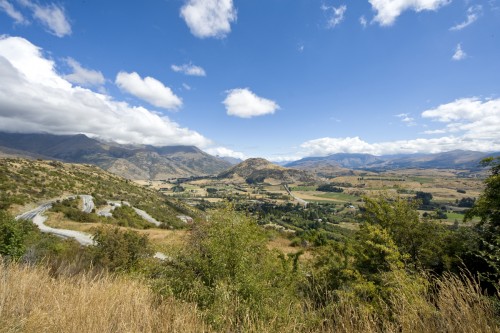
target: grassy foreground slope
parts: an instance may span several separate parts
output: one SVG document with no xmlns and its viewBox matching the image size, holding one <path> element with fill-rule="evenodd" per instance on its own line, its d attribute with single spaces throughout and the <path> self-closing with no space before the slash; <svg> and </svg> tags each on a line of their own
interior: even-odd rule
<svg viewBox="0 0 500 333">
<path fill-rule="evenodd" d="M 83 164 L 71 164 L 52 161 L 17 159 L 0 159 L 0 209 L 7 209 L 16 215 L 21 210 L 21 206 L 37 203 L 68 195 L 81 194 L 88 194 L 93 196 L 97 205 L 105 200 L 128 201 L 133 206 L 144 210 L 159 221 L 165 222 L 169 226 L 177 227 L 183 225 L 176 216 L 180 214 L 190 215 L 194 218 L 199 217 L 199 212 L 174 199 L 168 199 L 157 192 L 141 187 L 130 181 L 102 170 L 96 166 Z"/>
<path fill-rule="evenodd" d="M 106 276 L 97 278 L 86 275 L 53 278 L 45 268 L 23 266 L 15 264 L 7 265 L 0 262 L 0 275 L 2 279 L 0 286 L 0 332 L 65 332 L 69 333 L 104 332 L 214 332 L 205 322 L 203 313 L 193 304 L 183 302 L 170 298 L 159 301 L 145 285 L 136 280 Z M 394 318 L 384 318 L 369 313 L 352 301 L 345 301 L 322 320 L 305 324 L 301 318 L 288 317 L 285 322 L 278 323 L 255 321 L 248 317 L 247 332 L 382 332 L 498 332 L 494 319 L 494 308 L 478 293 L 477 286 L 471 282 L 449 277 L 438 281 L 439 292 L 435 300 L 420 294 L 408 294 L 406 289 L 395 293 L 394 305 L 397 309 Z M 221 327 L 221 331 L 232 331 L 230 313 L 227 313 L 227 327 Z"/>
</svg>

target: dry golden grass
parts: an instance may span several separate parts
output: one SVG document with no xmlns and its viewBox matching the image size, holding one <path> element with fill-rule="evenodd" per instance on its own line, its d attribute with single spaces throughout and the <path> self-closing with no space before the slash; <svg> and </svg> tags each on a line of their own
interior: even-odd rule
<svg viewBox="0 0 500 333">
<path fill-rule="evenodd" d="M 101 224 L 99 223 L 88 223 L 76 222 L 65 218 L 64 214 L 60 212 L 46 212 L 43 214 L 48 217 L 44 224 L 53 228 L 74 230 L 82 232 L 90 233 L 91 229 Z"/>
<path fill-rule="evenodd" d="M 272 250 L 276 250 L 284 254 L 289 254 L 296 253 L 302 249 L 303 250 L 302 248 L 298 247 L 294 247 L 290 245 L 290 240 L 286 238 L 282 237 L 276 237 L 268 241 L 267 245 L 268 249 Z M 310 252 L 312 251 L 305 250 L 304 252 L 299 258 L 303 261 L 308 261 L 312 259 L 314 255 Z"/>
<path fill-rule="evenodd" d="M 425 288 L 416 287 L 415 281 L 409 281 L 405 278 L 396 274 L 393 282 L 396 286 L 391 298 L 385 305 L 386 311 L 382 315 L 378 314 L 363 306 L 355 306 L 348 300 L 341 300 L 339 306 L 334 308 L 329 319 L 324 326 L 323 332 L 361 332 L 370 333 L 381 332 L 388 333 L 407 332 L 426 333 L 430 332 L 451 333 L 495 333 L 500 332 L 500 328 L 493 304 L 483 295 L 479 286 L 474 280 L 464 276 L 448 275 L 435 281 L 436 294 L 431 298 Z"/>
<path fill-rule="evenodd" d="M 0 332 L 17 332 L 36 333 L 47 332 L 54 333 L 58 332 L 79 333 L 90 332 L 203 332 L 207 330 L 195 306 L 171 300 L 156 303 L 152 292 L 138 281 L 103 276 L 96 278 L 84 275 L 73 278 L 60 277 L 56 279 L 51 277 L 46 269 L 0 264 Z"/>
<path fill-rule="evenodd" d="M 67 277 L 61 275 L 56 278 L 50 276 L 48 269 L 0 263 L 0 332 L 69 332 L 103 332 L 210 332 L 210 328 L 203 321 L 204 315 L 195 305 L 171 299 L 158 300 L 142 281 L 104 275 L 100 276 L 82 275 Z M 374 312 L 368 307 L 356 303 L 350 298 L 342 298 L 319 317 L 304 304 L 304 317 L 288 316 L 285 322 L 263 322 L 248 314 L 245 332 L 361 332 L 365 333 L 386 332 L 442 332 L 446 333 L 491 332 L 500 332 L 493 306 L 482 294 L 477 283 L 469 279 L 464 280 L 452 275 L 437 280 L 434 297 L 430 297 L 426 288 L 418 287 L 416 281 L 397 275 L 390 282 L 395 289 L 382 312 Z M 232 311 L 239 307 L 226 304 L 227 310 L 223 312 L 227 326 L 219 330 L 225 332 L 242 331 L 234 326 Z"/>
</svg>

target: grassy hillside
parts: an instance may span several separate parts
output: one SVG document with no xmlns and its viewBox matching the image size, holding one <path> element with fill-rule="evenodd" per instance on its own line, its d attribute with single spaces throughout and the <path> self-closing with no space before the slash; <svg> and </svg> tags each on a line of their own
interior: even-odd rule
<svg viewBox="0 0 500 333">
<path fill-rule="evenodd" d="M 93 195 L 97 205 L 105 200 L 128 201 L 133 206 L 144 210 L 159 221 L 164 222 L 171 226 L 178 227 L 182 225 L 176 216 L 180 214 L 188 215 L 196 218 L 200 216 L 198 211 L 174 199 L 168 199 L 157 192 L 140 186 L 130 181 L 107 172 L 93 165 L 71 164 L 52 161 L 17 159 L 0 159 L 0 209 L 8 209 L 14 213 L 18 212 L 21 206 L 33 204 L 68 195 L 81 194 L 89 194 Z"/>
</svg>

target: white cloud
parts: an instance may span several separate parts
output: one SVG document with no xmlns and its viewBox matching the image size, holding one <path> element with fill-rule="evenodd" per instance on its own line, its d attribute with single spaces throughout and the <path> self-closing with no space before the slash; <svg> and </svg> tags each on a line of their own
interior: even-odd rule
<svg viewBox="0 0 500 333">
<path fill-rule="evenodd" d="M 366 28 L 368 23 L 367 19 L 363 16 L 362 15 L 359 19 L 359 21 L 363 28 Z"/>
<path fill-rule="evenodd" d="M 41 5 L 34 3 L 29 0 L 18 0 L 22 5 L 30 9 L 33 13 L 33 17 L 42 23 L 49 31 L 51 33 L 58 37 L 63 37 L 72 33 L 71 26 L 67 18 L 63 7 L 55 4 Z"/>
<path fill-rule="evenodd" d="M 232 0 L 187 0 L 186 4 L 181 9 L 180 14 L 190 29 L 191 33 L 197 37 L 202 38 L 212 37 L 219 38 L 224 38 L 231 30 L 231 23 L 236 21 L 237 17 L 237 14 Z"/>
<path fill-rule="evenodd" d="M 347 5 L 342 5 L 338 7 L 322 5 L 321 8 L 324 12 L 326 12 L 330 14 L 330 16 L 327 21 L 327 27 L 329 28 L 333 28 L 342 22 L 344 18 L 344 15 L 347 9 Z"/>
<path fill-rule="evenodd" d="M 223 147 L 212 147 L 214 148 L 205 149 L 206 152 L 214 156 L 227 157 L 237 158 L 242 160 L 246 160 L 247 156 L 241 152 L 234 151 L 230 149 Z"/>
<path fill-rule="evenodd" d="M 145 101 L 157 107 L 174 110 L 182 106 L 182 100 L 172 92 L 172 90 L 156 79 L 151 77 L 146 77 L 143 79 L 135 72 L 131 73 L 123 72 L 118 72 L 115 82 L 120 89 Z"/>
<path fill-rule="evenodd" d="M 188 64 L 178 65 L 173 64 L 172 66 L 171 64 L 171 69 L 176 72 L 180 72 L 186 75 L 195 76 L 206 76 L 206 74 L 205 70 L 201 67 L 192 64 Z"/>
<path fill-rule="evenodd" d="M 416 124 L 415 120 L 414 118 L 409 115 L 411 114 L 406 113 L 402 113 L 394 116 L 399 117 L 404 124 L 405 122 L 407 126 L 415 126 Z"/>
<path fill-rule="evenodd" d="M 446 104 L 441 105 L 436 108 L 427 110 L 422 113 L 422 117 L 431 119 L 443 123 L 447 124 L 444 131 L 456 133 L 457 132 L 463 133 L 463 137 L 472 140 L 489 140 L 496 142 L 500 142 L 500 99 L 482 100 L 478 98 L 462 98 Z"/>
<path fill-rule="evenodd" d="M 393 24 L 398 16 L 403 12 L 407 10 L 412 10 L 416 12 L 427 10 L 436 10 L 445 5 L 449 4 L 452 0 L 368 0 L 377 14 L 373 20 L 383 26 L 388 26 Z"/>
<path fill-rule="evenodd" d="M 243 118 L 249 118 L 273 113 L 281 107 L 274 101 L 257 96 L 247 88 L 239 88 L 237 89 L 229 90 L 226 98 L 223 102 L 227 110 L 227 114 Z"/>
<path fill-rule="evenodd" d="M 409 140 L 401 140 L 377 143 L 369 143 L 357 137 L 337 138 L 323 138 L 307 141 L 300 146 L 306 153 L 302 156 L 324 156 L 337 153 L 365 153 L 375 155 L 407 154 L 420 153 L 436 153 L 449 151 L 459 149 L 464 149 L 482 151 L 496 151 L 500 150 L 500 140 L 495 142 L 480 140 L 471 140 L 464 137 L 452 136 L 445 136 L 445 137 L 426 139 L 428 138 L 420 138 Z"/>
<path fill-rule="evenodd" d="M 445 136 L 434 138 L 419 138 L 407 140 L 400 140 L 376 143 L 370 143 L 363 140 L 359 137 L 334 138 L 328 137 L 311 140 L 300 145 L 301 151 L 296 154 L 302 157 L 309 156 L 323 156 L 338 153 L 366 153 L 376 155 L 398 154 L 405 153 L 436 153 L 459 149 L 475 150 L 487 152 L 494 151 L 500 151 L 500 98 L 483 100 L 476 98 L 462 98 L 423 112 L 421 117 L 446 124 L 445 128 L 425 131 L 424 134 L 445 134 Z M 407 117 L 403 113 L 401 117 Z"/>
<path fill-rule="evenodd" d="M 58 134 L 71 134 L 82 133 L 108 140 L 112 140 L 122 143 L 129 143 L 159 145 L 193 145 L 204 147 L 209 145 L 210 141 L 198 133 L 182 127 L 168 118 L 142 107 L 134 107 L 124 102 L 118 101 L 107 95 L 94 92 L 88 89 L 73 85 L 58 74 L 53 61 L 44 57 L 40 49 L 25 39 L 18 37 L 4 37 L 0 37 L 0 76 L 2 80 L 0 87 L 0 131 L 31 133 L 44 132 Z"/>
<path fill-rule="evenodd" d="M 468 56 L 467 55 L 462 49 L 461 44 L 457 44 L 455 51 L 455 52 L 452 57 L 452 60 L 459 61 L 464 59 Z"/>
<path fill-rule="evenodd" d="M 66 63 L 72 68 L 73 73 L 64 76 L 65 79 L 73 83 L 78 84 L 82 86 L 97 86 L 105 84 L 105 79 L 103 75 L 100 71 L 92 70 L 84 68 L 75 60 L 71 58 L 66 58 Z"/>
<path fill-rule="evenodd" d="M 451 31 L 457 31 L 461 30 L 475 22 L 478 19 L 482 12 L 482 6 L 480 5 L 476 5 L 469 7 L 467 11 L 467 17 L 465 21 L 450 28 Z"/>
<path fill-rule="evenodd" d="M 9 1 L 5 0 L 0 0 L 0 10 L 2 10 L 9 16 L 18 24 L 27 24 L 28 22 L 24 17 L 21 12 L 20 12 L 14 8 L 14 7 Z"/>
<path fill-rule="evenodd" d="M 190 90 L 192 89 L 191 86 L 187 85 L 189 84 L 183 83 L 182 84 L 183 88 L 189 91 Z"/>
</svg>

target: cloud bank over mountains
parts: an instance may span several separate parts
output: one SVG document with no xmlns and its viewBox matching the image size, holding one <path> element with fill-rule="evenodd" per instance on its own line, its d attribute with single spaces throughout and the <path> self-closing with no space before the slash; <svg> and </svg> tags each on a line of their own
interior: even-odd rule
<svg viewBox="0 0 500 333">
<path fill-rule="evenodd" d="M 195 145 L 203 148 L 210 144 L 210 140 L 197 132 L 183 127 L 161 114 L 139 106 L 132 106 L 127 103 L 115 100 L 109 95 L 97 93 L 91 90 L 71 83 L 56 71 L 54 61 L 44 56 L 42 50 L 24 38 L 3 36 L 0 40 L 0 76 L 2 80 L 0 87 L 0 131 L 31 133 L 46 132 L 56 134 L 69 134 L 82 133 L 92 136 L 124 143 L 160 145 Z M 164 93 L 169 91 L 162 84 L 151 78 L 142 79 L 137 75 L 124 73 L 116 79 L 130 92 L 140 95 L 141 89 L 151 88 L 153 93 L 157 90 Z M 180 101 L 175 98 L 168 100 L 168 95 L 166 100 L 150 101 L 168 107 L 179 105 Z"/>
</svg>

